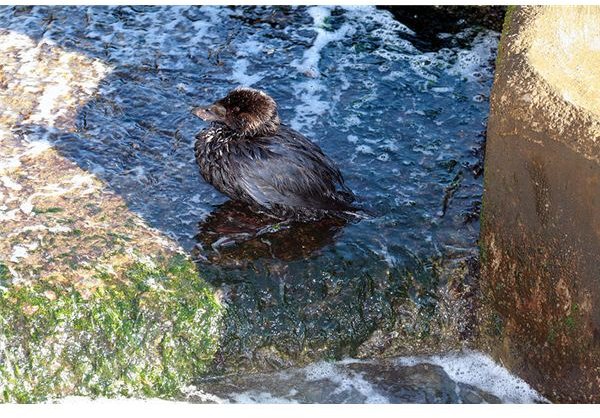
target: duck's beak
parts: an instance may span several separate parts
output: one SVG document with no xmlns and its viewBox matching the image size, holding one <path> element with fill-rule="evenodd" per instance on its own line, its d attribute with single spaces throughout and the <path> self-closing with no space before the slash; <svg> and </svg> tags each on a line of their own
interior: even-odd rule
<svg viewBox="0 0 600 418">
<path fill-rule="evenodd" d="M 216 104 L 208 106 L 201 106 L 192 108 L 192 113 L 196 116 L 200 118 L 205 121 L 222 121 L 224 118 L 226 112 L 224 107 Z"/>
</svg>

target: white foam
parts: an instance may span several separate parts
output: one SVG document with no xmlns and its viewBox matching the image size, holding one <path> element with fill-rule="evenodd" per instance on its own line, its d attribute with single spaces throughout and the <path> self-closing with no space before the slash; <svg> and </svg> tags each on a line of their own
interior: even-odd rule
<svg viewBox="0 0 600 418">
<path fill-rule="evenodd" d="M 289 398 L 273 396 L 270 392 L 263 392 L 249 391 L 241 393 L 232 395 L 232 401 L 236 403 L 249 404 L 257 403 L 260 404 L 296 404 L 299 402 L 289 399 Z"/>
<path fill-rule="evenodd" d="M 21 229 L 17 234 L 21 232 L 35 232 L 44 231 L 48 229 L 48 227 L 44 225 L 40 224 L 35 224 L 37 225 L 33 225 L 27 226 Z"/>
<path fill-rule="evenodd" d="M 493 74 L 493 66 L 488 64 L 494 57 L 496 52 L 499 34 L 492 31 L 486 31 L 478 34 L 473 41 L 470 49 L 459 50 L 456 55 L 456 62 L 448 69 L 448 73 L 452 75 L 460 76 L 469 80 L 478 80 L 477 72 L 490 78 Z"/>
<path fill-rule="evenodd" d="M 397 358 L 400 365 L 413 365 L 423 363 L 430 363 L 442 367 L 452 380 L 477 387 L 498 397 L 503 403 L 521 403 L 548 402 L 522 379 L 513 375 L 506 369 L 496 363 L 489 357 L 479 352 L 465 350 L 463 352 L 447 354 L 442 356 L 408 357 Z"/>
<path fill-rule="evenodd" d="M 299 72 L 315 77 L 320 77 L 319 64 L 321 57 L 321 52 L 329 43 L 339 41 L 343 39 L 354 31 L 352 27 L 349 23 L 344 23 L 341 27 L 334 31 L 329 31 L 325 29 L 326 25 L 326 19 L 331 16 L 331 7 L 316 6 L 308 9 L 309 14 L 313 20 L 313 30 L 316 31 L 317 35 L 311 47 L 304 52 L 302 60 L 299 62 L 296 60 L 291 63 Z"/>
<path fill-rule="evenodd" d="M 320 116 L 324 115 L 327 111 L 331 109 L 331 103 L 321 98 L 321 92 L 326 92 L 327 88 L 317 80 L 311 80 L 309 79 L 296 85 L 296 94 L 299 98 L 300 102 L 295 108 L 295 117 L 290 121 L 290 125 L 295 129 L 301 131 L 305 128 L 309 130 L 312 128 Z"/>
<path fill-rule="evenodd" d="M 358 392 L 366 398 L 364 402 L 368 404 L 373 403 L 389 403 L 389 399 L 377 392 L 377 388 L 364 379 L 360 374 L 342 370 L 333 363 L 326 362 L 322 361 L 309 366 L 304 369 L 307 381 L 311 382 L 315 382 L 320 380 L 327 379 L 335 383 L 337 387 L 334 393 L 340 393 L 346 391 L 354 390 Z"/>
<path fill-rule="evenodd" d="M 237 51 L 238 57 L 244 57 L 252 55 L 256 55 L 263 52 L 265 46 L 261 43 L 255 40 L 249 40 L 244 41 L 238 44 L 236 49 Z"/>
<path fill-rule="evenodd" d="M 231 80 L 237 82 L 239 85 L 249 87 L 263 79 L 264 77 L 263 73 L 256 73 L 252 75 L 247 74 L 247 71 L 249 64 L 248 60 L 244 58 L 236 59 L 233 69 L 232 68 Z"/>
<path fill-rule="evenodd" d="M 358 17 L 365 21 L 370 21 L 375 22 L 377 28 L 372 32 L 378 36 L 385 37 L 392 35 L 394 42 L 398 42 L 397 36 L 399 32 L 414 36 L 417 34 L 406 26 L 394 18 L 393 13 L 384 11 L 377 10 L 375 6 L 345 6 L 344 9 L 350 12 L 351 16 Z"/>
<path fill-rule="evenodd" d="M 454 382 L 467 384 L 497 397 L 504 403 L 523 403 L 548 402 L 522 380 L 516 377 L 482 353 L 471 351 L 434 356 L 402 357 L 390 360 L 401 366 L 412 366 L 420 364 L 433 364 L 442 368 Z M 297 381 L 302 386 L 321 385 L 325 383 L 333 386 L 332 395 L 348 395 L 350 399 L 357 399 L 357 393 L 364 397 L 364 403 L 390 403 L 389 399 L 379 392 L 377 383 L 372 383 L 361 374 L 346 366 L 353 364 L 374 364 L 375 360 L 363 360 L 349 358 L 338 362 L 321 361 L 300 369 L 293 369 L 275 374 L 275 379 L 280 379 L 282 387 Z M 238 403 L 289 403 L 297 401 L 298 386 L 290 388 L 286 395 L 276 395 L 263 389 L 253 390 L 253 389 L 227 394 L 227 400 L 201 391 L 203 399 L 218 402 L 232 401 Z M 461 391 L 457 385 L 456 391 Z"/>
<path fill-rule="evenodd" d="M 312 23 L 308 28 L 317 33 L 310 47 L 304 51 L 302 57 L 294 60 L 291 64 L 301 75 L 301 81 L 294 86 L 295 95 L 299 102 L 295 107 L 295 115 L 290 124 L 294 129 L 304 131 L 308 134 L 313 134 L 313 129 L 321 117 L 333 115 L 337 104 L 340 100 L 343 92 L 352 86 L 345 73 L 345 69 L 355 67 L 362 59 L 362 52 L 357 52 L 356 58 L 346 55 L 336 62 L 335 75 L 340 83 L 334 91 L 323 78 L 319 66 L 326 47 L 337 48 L 336 43 L 357 34 L 380 42 L 380 46 L 370 53 L 381 57 L 386 61 L 377 68 L 382 71 L 381 78 L 388 80 L 402 79 L 414 84 L 422 91 L 431 90 L 435 93 L 442 94 L 453 93 L 454 87 L 445 85 L 431 86 L 446 74 L 467 78 L 471 81 L 479 81 L 484 77 L 492 77 L 494 68 L 490 63 L 498 41 L 498 34 L 491 31 L 479 33 L 468 49 L 448 48 L 433 52 L 420 52 L 408 41 L 398 35 L 402 33 L 414 34 L 411 30 L 395 20 L 390 13 L 378 11 L 371 7 L 345 7 L 345 23 L 333 31 L 329 26 L 328 19 L 331 18 L 333 7 L 309 7 L 308 12 L 312 19 Z M 347 126 L 363 124 L 359 117 L 352 115 L 346 117 Z M 406 62 L 408 66 L 407 70 L 399 70 L 393 62 Z M 364 96 L 364 101 L 377 100 L 376 94 L 371 97 Z M 456 36 L 468 37 L 472 32 L 468 30 Z M 362 82 L 367 86 L 368 80 Z M 415 76 L 421 79 L 415 81 Z M 253 49 L 259 47 L 252 45 Z"/>
<path fill-rule="evenodd" d="M 0 161 L 0 173 L 5 172 L 7 172 L 19 167 L 21 164 L 20 158 L 17 156 L 12 156 L 14 157 L 6 158 L 1 158 Z"/>
<path fill-rule="evenodd" d="M 45 85 L 42 96 L 39 100 L 39 104 L 36 112 L 28 119 L 32 122 L 44 122 L 49 126 L 54 126 L 56 120 L 60 113 L 60 107 L 63 102 L 63 98 L 70 94 L 70 90 L 67 84 L 59 81 L 54 83 L 49 83 Z"/>
<path fill-rule="evenodd" d="M 33 209 L 33 205 L 30 200 L 25 200 L 27 201 L 22 202 L 20 206 L 20 210 L 25 214 L 27 214 L 27 215 L 31 213 Z"/>
<path fill-rule="evenodd" d="M 49 231 L 53 233 L 68 233 L 72 231 L 73 230 L 69 227 L 59 225 L 57 226 L 56 226 L 48 228 Z"/>
<path fill-rule="evenodd" d="M 60 116 L 75 110 L 83 96 L 92 94 L 96 89 L 99 83 L 110 71 L 109 67 L 98 60 L 91 59 L 81 54 L 66 51 L 56 46 L 54 42 L 49 39 L 45 38 L 38 42 L 31 38 L 18 32 L 6 30 L 0 30 L 0 55 L 18 52 L 20 66 L 16 69 L 10 69 L 16 77 L 14 81 L 21 82 L 25 90 L 40 95 L 37 106 L 28 118 L 26 122 L 41 123 L 53 127 Z M 44 54 L 49 45 L 58 58 L 50 67 L 46 66 Z M 33 152 L 40 152 L 46 149 L 42 148 L 33 148 Z M 73 74 L 73 68 L 80 68 L 79 73 Z M 82 62 L 88 64 L 89 67 L 77 66 Z"/>
<path fill-rule="evenodd" d="M 70 179 L 70 182 L 76 187 L 88 186 L 92 186 L 93 184 L 94 179 L 92 175 L 82 174 L 77 174 Z"/>
<path fill-rule="evenodd" d="M 49 141 L 44 139 L 29 141 L 27 151 L 23 155 L 34 157 L 39 155 L 51 148 L 51 145 Z"/>
<path fill-rule="evenodd" d="M 317 34 L 310 47 L 304 51 L 302 58 L 292 61 L 291 66 L 295 67 L 298 72 L 309 78 L 298 83 L 295 87 L 296 96 L 301 101 L 295 108 L 295 117 L 289 122 L 292 128 L 309 133 L 320 117 L 332 110 L 333 102 L 339 99 L 340 91 L 336 92 L 335 97 L 321 97 L 330 90 L 321 81 L 321 74 L 319 68 L 323 49 L 330 43 L 339 41 L 355 32 L 353 26 L 346 22 L 336 30 L 328 30 L 326 21 L 331 15 L 332 7 L 314 6 L 307 10 L 313 21 L 311 28 Z M 351 86 L 347 81 L 344 88 Z"/>
<path fill-rule="evenodd" d="M 14 209 L 9 211 L 1 210 L 0 211 L 0 222 L 4 222 L 11 221 L 15 220 L 17 218 L 17 214 L 19 211 L 19 209 Z"/>
<path fill-rule="evenodd" d="M 368 145 L 362 144 L 364 145 L 359 145 L 355 148 L 356 150 L 356 152 L 364 154 L 373 154 L 374 152 L 372 147 Z"/>
<path fill-rule="evenodd" d="M 202 402 L 210 402 L 220 404 L 228 402 L 222 399 L 217 396 L 213 394 L 207 393 L 199 389 L 195 385 L 190 385 L 182 388 L 182 392 L 188 399 L 192 397 L 198 399 Z"/>
</svg>

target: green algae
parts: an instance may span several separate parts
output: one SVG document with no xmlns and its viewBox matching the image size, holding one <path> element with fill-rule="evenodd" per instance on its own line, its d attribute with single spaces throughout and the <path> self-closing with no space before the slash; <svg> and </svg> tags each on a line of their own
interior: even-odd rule
<svg viewBox="0 0 600 418">
<path fill-rule="evenodd" d="M 506 11 L 503 24 L 501 38 L 498 44 L 497 51 L 496 61 L 495 65 L 496 71 L 500 68 L 501 64 L 501 57 L 503 53 L 504 46 L 507 41 L 508 31 L 510 30 L 510 26 L 513 18 L 513 15 L 516 10 L 518 6 L 514 5 L 509 5 Z"/>
<path fill-rule="evenodd" d="M 468 285 L 463 284 L 464 266 L 450 266 L 436 258 L 422 259 L 415 255 L 408 256 L 403 267 L 391 267 L 385 262 L 373 262 L 373 258 L 353 258 L 340 263 L 337 258 L 325 263 L 306 264 L 292 261 L 286 264 L 285 275 L 282 279 L 274 265 L 256 264 L 245 280 L 234 282 L 224 275 L 213 280 L 228 289 L 224 295 L 227 305 L 215 373 L 256 372 L 306 364 L 324 359 L 340 360 L 346 357 L 369 358 L 375 356 L 388 356 L 426 354 L 460 348 L 469 343 L 458 332 L 470 327 L 470 316 L 465 313 L 469 304 L 462 300 L 461 286 L 468 292 Z M 446 292 L 442 288 L 448 280 L 452 280 L 457 291 Z"/>
<path fill-rule="evenodd" d="M 6 286 L 7 286 L 8 282 L 10 278 L 10 272 L 8 268 L 5 264 L 0 261 L 0 289 Z"/>
<path fill-rule="evenodd" d="M 157 397 L 168 398 L 178 396 L 182 387 L 204 372 L 216 352 L 221 318 L 221 308 L 211 290 L 199 276 L 194 265 L 184 256 L 176 256 L 155 265 L 138 262 L 131 265 L 120 279 L 107 273 L 98 272 L 94 278 L 103 284 L 88 295 L 74 286 L 70 287 L 46 281 L 25 287 L 12 286 L 0 290 L 0 399 L 5 402 L 36 402 L 68 395 L 98 396 Z"/>
<path fill-rule="evenodd" d="M 50 207 L 46 208 L 34 207 L 32 211 L 37 214 L 50 214 L 59 213 L 64 211 L 64 209 L 60 207 Z"/>
</svg>

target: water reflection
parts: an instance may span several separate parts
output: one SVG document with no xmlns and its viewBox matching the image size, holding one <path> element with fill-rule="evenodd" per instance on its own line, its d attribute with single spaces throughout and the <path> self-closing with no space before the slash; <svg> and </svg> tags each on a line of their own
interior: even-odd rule
<svg viewBox="0 0 600 418">
<path fill-rule="evenodd" d="M 224 267 L 239 267 L 246 266 L 249 262 L 260 259 L 273 259 L 291 261 L 310 257 L 326 246 L 333 243 L 347 221 L 333 218 L 308 223 L 279 221 L 264 214 L 254 212 L 241 202 L 227 201 L 199 223 L 198 233 L 195 237 L 197 243 L 193 251 L 193 256 L 197 261 L 220 265 Z"/>
</svg>

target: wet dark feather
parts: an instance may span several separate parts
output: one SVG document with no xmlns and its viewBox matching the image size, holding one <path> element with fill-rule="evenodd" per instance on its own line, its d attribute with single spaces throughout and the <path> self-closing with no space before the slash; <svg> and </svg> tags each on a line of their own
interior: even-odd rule
<svg viewBox="0 0 600 418">
<path fill-rule="evenodd" d="M 345 185 L 339 169 L 321 150 L 318 146 L 293 129 L 278 123 L 276 131 L 252 136 L 245 135 L 220 122 L 214 122 L 211 126 L 198 134 L 195 149 L 196 158 L 203 178 L 221 192 L 233 199 L 245 202 L 256 209 L 279 218 L 305 220 L 322 218 L 326 216 L 342 216 L 356 210 L 352 205 L 355 196 Z"/>
</svg>

